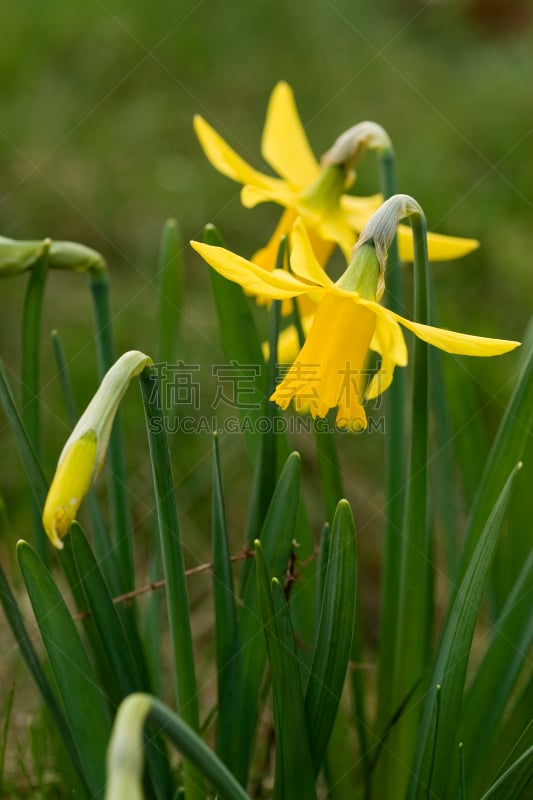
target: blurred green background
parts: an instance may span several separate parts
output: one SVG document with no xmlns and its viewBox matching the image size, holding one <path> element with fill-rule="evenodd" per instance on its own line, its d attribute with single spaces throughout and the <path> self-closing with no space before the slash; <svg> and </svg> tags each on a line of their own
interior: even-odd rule
<svg viewBox="0 0 533 800">
<path fill-rule="evenodd" d="M 248 256 L 266 241 L 280 211 L 267 205 L 250 212 L 240 207 L 238 186 L 214 171 L 204 157 L 192 131 L 192 116 L 199 112 L 253 165 L 264 170 L 259 148 L 267 101 L 273 86 L 282 78 L 291 84 L 312 147 L 319 156 L 343 130 L 364 119 L 374 119 L 388 130 L 397 151 L 400 190 L 412 194 L 424 207 L 431 230 L 480 239 L 482 248 L 462 261 L 433 266 L 438 317 L 441 325 L 483 335 L 521 340 L 530 313 L 533 182 L 533 29 L 531 4 L 525 0 L 451 0 L 447 2 L 318 0 L 258 3 L 187 0 L 181 2 L 24 0 L 0 4 L 0 234 L 19 239 L 47 237 L 84 242 L 102 252 L 109 263 L 118 352 L 133 348 L 153 352 L 157 295 L 155 282 L 158 239 L 165 218 L 177 217 L 185 240 L 200 237 L 204 223 L 215 222 L 231 248 Z M 83 277 L 52 273 L 47 287 L 43 324 L 43 389 L 46 408 L 46 472 L 50 477 L 68 428 L 54 373 L 48 331 L 58 328 L 70 363 L 80 408 L 92 396 L 96 383 L 90 298 Z M 223 362 L 206 266 L 185 247 L 187 297 L 183 312 L 182 351 L 186 363 Z M 486 432 L 487 448 L 518 370 L 519 353 L 491 361 L 452 359 L 458 372 L 481 411 L 475 420 Z M 381 442 L 361 436 L 348 450 L 349 489 L 359 530 L 380 531 Z M 207 519 L 210 469 L 208 436 L 199 443 L 182 437 L 176 466 L 189 537 Z M 23 473 L 4 422 L 0 422 L 1 484 L 14 532 L 1 558 L 11 559 L 13 539 L 27 536 L 28 514 Z M 1 281 L 0 350 L 18 394 L 20 320 L 26 278 Z M 152 502 L 147 453 L 138 407 L 126 403 L 125 422 L 134 444 L 127 455 L 140 527 Z M 222 454 L 231 487 L 229 513 L 239 527 L 249 478 L 242 444 L 228 441 Z M 369 155 L 359 168 L 356 193 L 373 193 L 377 186 L 375 162 Z M 369 565 L 366 579 L 373 582 L 377 565 Z M 204 557 L 204 547 L 196 548 L 190 558 Z M 484 453 L 471 454 L 482 464 Z"/>
</svg>

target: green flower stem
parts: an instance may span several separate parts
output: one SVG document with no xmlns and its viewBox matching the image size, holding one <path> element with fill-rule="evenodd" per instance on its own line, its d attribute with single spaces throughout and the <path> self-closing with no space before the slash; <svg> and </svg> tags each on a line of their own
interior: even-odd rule
<svg viewBox="0 0 533 800">
<path fill-rule="evenodd" d="M 428 529 L 428 392 L 429 358 L 428 345 L 416 337 L 413 355 L 413 392 L 409 456 L 405 494 L 405 512 L 400 543 L 400 573 L 396 635 L 396 661 L 393 672 L 392 699 L 393 707 L 397 708 L 419 683 L 428 665 L 431 625 L 432 627 L 431 576 L 432 553 Z M 410 704 L 392 733 L 390 747 L 393 756 L 390 760 L 387 776 L 389 783 L 385 797 L 401 797 L 408 777 L 409 765 L 413 755 L 419 718 L 416 707 Z M 414 240 L 414 313 L 416 321 L 427 324 L 429 317 L 429 268 L 427 252 L 426 223 L 422 213 L 414 212 L 409 216 Z"/>
<path fill-rule="evenodd" d="M 397 623 L 401 544 L 400 534 L 404 510 L 405 447 L 404 442 L 405 400 L 406 387 L 404 370 L 397 370 L 394 379 L 385 396 L 387 425 L 385 479 L 385 515 L 383 561 L 383 573 L 381 587 L 378 687 L 378 713 L 377 726 L 379 733 L 384 731 L 394 711 L 392 704 L 392 674 L 396 650 L 395 634 Z M 385 306 L 398 313 L 403 313 L 400 265 L 397 241 L 395 237 L 389 247 L 387 261 Z M 381 189 L 384 201 L 397 193 L 395 156 L 393 148 L 379 152 L 379 162 Z"/>
<path fill-rule="evenodd" d="M 41 428 L 39 395 L 40 387 L 40 335 L 43 299 L 48 267 L 50 241 L 46 239 L 41 253 L 31 271 L 25 295 L 22 325 L 21 401 L 21 411 L 22 419 L 39 463 L 41 459 Z M 46 536 L 41 521 L 42 507 L 31 501 L 32 521 L 36 548 L 41 558 L 48 564 L 49 558 Z"/>
<path fill-rule="evenodd" d="M 185 569 L 170 457 L 165 433 L 160 424 L 162 411 L 156 370 L 145 369 L 139 376 L 144 403 L 156 499 L 157 513 L 166 586 L 167 606 L 172 648 L 176 699 L 178 712 L 185 722 L 196 732 L 200 731 L 198 701 Z M 184 767 L 184 782 L 188 800 L 206 800 L 202 776 L 191 763 L 187 762 Z"/>
<path fill-rule="evenodd" d="M 108 480 L 115 541 L 121 573 L 121 585 L 124 592 L 132 590 L 134 586 L 134 561 L 131 519 L 127 490 L 124 439 L 120 421 L 120 415 L 117 411 L 110 438 L 108 449 Z M 104 376 L 115 360 L 112 332 L 112 324 L 109 297 L 109 277 L 106 269 L 90 270 L 90 283 L 93 297 L 96 333 L 96 344 L 100 378 Z"/>
</svg>

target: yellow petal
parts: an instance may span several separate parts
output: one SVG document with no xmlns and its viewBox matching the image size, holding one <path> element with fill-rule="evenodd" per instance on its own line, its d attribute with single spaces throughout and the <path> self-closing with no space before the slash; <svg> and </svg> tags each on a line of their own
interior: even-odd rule
<svg viewBox="0 0 533 800">
<path fill-rule="evenodd" d="M 266 161 L 284 178 L 296 188 L 302 188 L 311 183 L 317 178 L 320 172 L 320 168 L 312 152 L 296 108 L 292 89 L 284 82 L 279 82 L 273 91 L 269 103 L 262 141 L 262 154 Z"/>
<path fill-rule="evenodd" d="M 411 321 L 396 314 L 394 315 L 398 321 L 417 335 L 422 340 L 446 352 L 455 354 L 487 357 L 506 353 L 520 346 L 521 342 L 481 337 L 438 328 Z"/>
<path fill-rule="evenodd" d="M 292 209 L 285 209 L 282 214 L 277 226 L 267 245 L 255 253 L 252 258 L 253 262 L 264 269 L 271 270 L 275 268 L 280 243 L 282 236 L 288 235 L 291 230 L 296 217 L 296 212 Z"/>
<path fill-rule="evenodd" d="M 330 216 L 317 225 L 317 232 L 319 236 L 328 241 L 332 241 L 338 244 L 342 251 L 348 263 L 350 262 L 352 249 L 356 241 L 356 237 L 354 231 L 350 225 L 343 220 L 342 216 L 339 212 L 338 214 Z"/>
<path fill-rule="evenodd" d="M 341 195 L 340 204 L 344 218 L 355 231 L 359 233 L 372 215 L 381 206 L 383 199 L 381 194 L 365 197 L 346 195 Z"/>
<path fill-rule="evenodd" d="M 341 427 L 361 429 L 366 426 L 366 416 L 361 403 L 366 373 L 364 366 L 369 346 L 375 330 L 376 318 L 370 311 L 356 304 L 348 297 L 340 297 L 327 293 L 319 306 L 304 345 L 297 358 L 285 377 L 270 398 L 282 408 L 286 408 L 291 400 L 295 401 L 297 410 L 307 406 L 314 417 L 325 416 L 330 408 L 338 407 L 337 424 Z"/>
<path fill-rule="evenodd" d="M 379 353 L 381 357 L 381 365 L 377 373 L 373 376 L 365 394 L 366 399 L 370 400 L 376 398 L 388 388 L 393 380 L 394 370 L 397 365 L 404 366 L 407 362 L 407 350 L 401 329 L 396 320 L 389 315 L 385 316 L 377 314 L 376 329 L 370 347 L 374 351 Z"/>
<path fill-rule="evenodd" d="M 291 237 L 291 249 L 290 262 L 293 272 L 301 278 L 305 280 L 320 286 L 334 288 L 334 284 L 322 267 L 318 261 L 313 251 L 308 234 L 307 230 L 301 219 L 298 219 L 293 226 Z"/>
<path fill-rule="evenodd" d="M 283 299 L 293 297 L 309 291 L 310 287 L 286 271 L 279 269 L 272 271 L 268 271 L 226 249 L 193 241 L 191 245 L 211 267 L 230 280 L 238 283 L 249 292 L 273 299 Z"/>
<path fill-rule="evenodd" d="M 90 430 L 79 439 L 75 441 L 64 455 L 59 463 L 45 503 L 42 519 L 45 530 L 53 545 L 59 549 L 63 548 L 62 538 L 67 534 L 70 527 L 75 518 L 80 505 L 90 486 L 96 463 L 97 437 L 94 431 Z"/>
<path fill-rule="evenodd" d="M 443 261 L 456 259 L 468 254 L 479 247 L 479 243 L 477 240 L 443 235 L 429 232 L 427 236 L 428 254 L 430 261 Z M 399 225 L 397 230 L 399 252 L 400 258 L 405 261 L 413 261 L 414 257 L 412 233 L 409 225 Z"/>
<path fill-rule="evenodd" d="M 296 358 L 301 348 L 298 332 L 295 325 L 291 324 L 279 334 L 277 345 L 277 361 L 281 364 L 291 364 Z M 301 325 L 306 336 L 311 327 L 314 318 L 314 314 L 309 314 L 301 319 Z M 269 342 L 264 342 L 262 346 L 262 350 L 266 361 L 269 356 Z"/>
<path fill-rule="evenodd" d="M 248 184 L 244 185 L 241 191 L 241 203 L 246 208 L 253 208 L 259 204 L 266 202 L 274 202 L 286 207 L 294 207 L 298 196 L 282 181 L 275 179 L 271 179 L 272 183 L 267 186 L 260 186 L 252 184 Z"/>
<path fill-rule="evenodd" d="M 193 120 L 196 133 L 205 154 L 215 168 L 228 177 L 243 184 L 253 184 L 268 191 L 274 192 L 281 182 L 254 169 L 237 154 L 201 116 L 196 115 Z"/>
<path fill-rule="evenodd" d="M 397 316 L 392 312 L 375 301 L 357 298 L 356 302 L 366 307 L 374 313 L 377 317 L 376 328 L 376 333 L 372 343 L 372 348 L 378 352 L 383 356 L 387 356 L 400 366 L 406 366 L 408 357 L 407 349 L 402 331 L 397 322 Z"/>
</svg>

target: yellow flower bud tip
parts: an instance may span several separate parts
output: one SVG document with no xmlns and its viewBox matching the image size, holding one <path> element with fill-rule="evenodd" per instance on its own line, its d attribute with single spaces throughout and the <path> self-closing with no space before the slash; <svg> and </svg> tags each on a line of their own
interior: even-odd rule
<svg viewBox="0 0 533 800">
<path fill-rule="evenodd" d="M 81 503 L 89 488 L 92 481 L 96 463 L 97 437 L 94 430 L 89 430 L 72 444 L 60 460 L 45 503 L 42 519 L 45 530 L 53 545 L 59 549 L 63 548 L 62 538 L 67 534 L 71 524 L 75 519 Z"/>
</svg>

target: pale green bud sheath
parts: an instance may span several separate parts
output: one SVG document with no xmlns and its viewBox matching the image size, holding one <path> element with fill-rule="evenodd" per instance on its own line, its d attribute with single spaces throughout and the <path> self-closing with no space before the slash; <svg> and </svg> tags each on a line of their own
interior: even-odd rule
<svg viewBox="0 0 533 800">
<path fill-rule="evenodd" d="M 130 694 L 122 703 L 117 713 L 107 753 L 107 769 L 106 800 L 118 800 L 123 797 L 132 800 L 144 800 L 144 794 L 142 784 L 144 757 L 143 731 L 145 722 L 151 706 L 151 698 L 147 695 L 139 693 Z"/>
<path fill-rule="evenodd" d="M 138 375 L 153 362 L 151 358 L 140 351 L 129 351 L 121 356 L 105 375 L 97 391 L 79 420 L 67 441 L 60 455 L 55 475 L 46 500 L 43 513 L 43 524 L 47 534 L 55 547 L 61 549 L 63 545 L 61 540 L 66 534 L 75 518 L 82 500 L 102 468 L 113 423 L 117 410 L 132 378 Z"/>
<path fill-rule="evenodd" d="M 347 172 L 352 169 L 366 150 L 373 150 L 379 155 L 393 152 L 392 142 L 384 128 L 375 122 L 369 121 L 364 121 L 351 127 L 338 137 L 330 149 L 322 156 L 321 163 L 323 167 L 334 165 L 342 165 Z"/>
<path fill-rule="evenodd" d="M 0 277 L 9 277 L 20 274 L 32 269 L 43 254 L 46 246 L 48 246 L 48 268 L 80 273 L 89 272 L 100 272 L 105 270 L 105 262 L 102 256 L 95 250 L 82 244 L 67 241 L 37 240 L 19 241 L 0 236 Z"/>
</svg>

